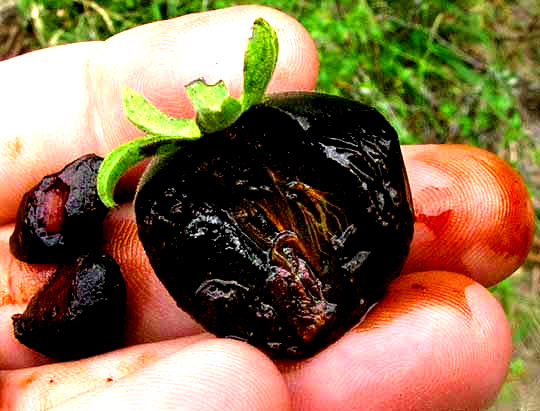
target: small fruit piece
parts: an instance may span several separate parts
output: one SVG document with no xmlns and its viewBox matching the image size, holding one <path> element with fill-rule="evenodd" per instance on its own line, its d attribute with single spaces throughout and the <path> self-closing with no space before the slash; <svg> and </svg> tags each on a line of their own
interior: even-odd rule
<svg viewBox="0 0 540 411">
<path fill-rule="evenodd" d="M 73 263 L 61 266 L 47 284 L 33 296 L 23 314 L 17 314 L 12 317 L 15 336 L 21 343 L 56 360 L 66 360 L 77 359 L 101 353 L 118 348 L 122 337 L 126 303 L 125 284 L 119 267 L 109 255 L 96 253 L 81 256 Z"/>
<path fill-rule="evenodd" d="M 13 255 L 20 260 L 32 263 L 61 263 L 71 260 L 77 256 L 98 246 L 101 238 L 101 224 L 108 210 L 98 197 L 96 185 L 97 173 L 103 159 L 93 154 L 88 154 L 74 161 L 57 173 L 44 177 L 42 181 L 25 194 L 20 204 L 16 221 L 15 229 L 10 239 L 10 248 Z"/>
</svg>

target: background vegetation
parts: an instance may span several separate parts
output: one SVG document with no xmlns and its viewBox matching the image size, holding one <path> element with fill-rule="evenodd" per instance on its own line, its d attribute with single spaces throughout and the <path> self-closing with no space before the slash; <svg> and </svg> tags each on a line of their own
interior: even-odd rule
<svg viewBox="0 0 540 411">
<path fill-rule="evenodd" d="M 297 0 L 253 0 L 248 3 L 264 4 L 278 8 L 297 18 L 315 38 L 320 52 L 321 70 L 318 86 L 319 90 L 350 97 L 376 107 L 385 115 L 397 130 L 403 143 L 437 143 L 456 142 L 476 145 L 492 150 L 513 163 L 526 178 L 538 210 L 538 190 L 540 179 L 536 164 L 540 143 L 534 139 L 540 132 L 540 5 L 537 0 L 460 0 L 451 2 L 440 0 Z M 18 52 L 75 41 L 105 39 L 118 32 L 146 22 L 169 18 L 188 13 L 247 3 L 243 1 L 105 0 L 18 0 L 17 5 L 22 36 L 18 37 Z M 494 409 L 532 409 L 540 372 L 540 304 L 536 296 L 540 290 L 540 261 L 535 250 L 526 265 L 514 276 L 493 289 L 505 308 L 513 326 L 516 350 L 508 380 Z M 536 394 L 539 408 L 540 394 Z"/>
</svg>

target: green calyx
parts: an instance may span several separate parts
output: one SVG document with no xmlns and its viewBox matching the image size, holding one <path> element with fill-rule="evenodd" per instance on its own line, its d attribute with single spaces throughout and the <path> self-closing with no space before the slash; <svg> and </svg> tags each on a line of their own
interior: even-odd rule
<svg viewBox="0 0 540 411">
<path fill-rule="evenodd" d="M 119 146 L 106 157 L 100 167 L 97 178 L 97 190 L 101 200 L 108 208 L 116 205 L 113 197 L 115 188 L 122 175 L 130 168 L 147 157 L 168 153 L 180 149 L 184 142 L 197 139 L 204 135 L 224 129 L 231 125 L 246 111 L 253 105 L 261 101 L 276 66 L 278 54 L 278 42 L 276 32 L 264 19 L 258 18 L 254 23 L 244 59 L 244 82 L 242 96 L 238 99 L 231 97 L 223 80 L 209 86 L 203 79 L 196 80 L 186 86 L 186 92 L 194 107 L 196 114 L 195 118 L 176 118 L 163 113 L 134 90 L 127 88 L 123 94 L 123 103 L 124 111 L 129 120 L 148 135 Z"/>
</svg>

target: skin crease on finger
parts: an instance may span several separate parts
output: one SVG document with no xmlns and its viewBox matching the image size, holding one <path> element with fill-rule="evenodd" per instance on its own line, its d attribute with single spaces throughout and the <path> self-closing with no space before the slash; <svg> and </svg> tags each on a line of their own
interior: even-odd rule
<svg viewBox="0 0 540 411">
<path fill-rule="evenodd" d="M 499 157 L 482 149 L 461 145 L 403 146 L 404 158 L 409 177 L 415 212 L 415 229 L 410 251 L 403 273 L 428 270 L 446 270 L 465 274 L 487 287 L 494 285 L 515 271 L 524 261 L 532 245 L 535 226 L 534 212 L 529 194 L 523 180 L 513 168 Z"/>
<path fill-rule="evenodd" d="M 284 367 L 297 408 L 349 405 L 365 410 L 365 388 L 370 386 L 374 395 L 383 394 L 376 390 L 387 386 L 386 396 L 372 397 L 403 404 L 412 404 L 410 396 L 425 399 L 426 403 L 442 406 L 458 392 L 474 406 L 488 404 L 499 387 L 508 364 L 510 342 L 507 324 L 496 301 L 479 285 L 458 275 L 433 271 L 399 278 L 393 283 L 387 296 L 356 330 L 300 367 Z M 120 110 L 119 95 L 121 86 L 126 83 L 142 92 L 161 108 L 176 116 L 188 110 L 181 93 L 180 64 L 175 65 L 159 56 L 179 47 L 170 32 L 184 28 L 188 20 L 167 22 L 174 27 L 145 26 L 138 29 L 131 38 L 126 32 L 104 46 L 98 43 L 61 47 L 51 52 L 63 59 L 73 56 L 72 64 L 56 74 L 47 62 L 55 59 L 52 54 L 35 53 L 37 57 L 26 56 L 24 67 L 39 66 L 53 79 L 50 92 L 61 110 L 50 117 L 44 115 L 35 123 L 9 118 L 6 137 L 0 159 L 1 181 L 13 181 L 9 188 L 0 186 L 0 196 L 6 205 L 0 215 L 4 222 L 11 219 L 20 194 L 47 172 L 55 171 L 74 156 L 99 149 L 103 151 L 136 135 L 136 130 L 126 122 Z M 417 221 L 411 254 L 405 268 L 408 272 L 428 269 L 462 271 L 486 285 L 494 284 L 509 274 L 526 256 L 532 235 L 531 209 L 521 180 L 493 156 L 480 150 L 448 146 L 404 147 L 404 156 L 411 183 Z M 0 259 L 1 268 L 0 295 L 9 304 L 24 304 L 45 277 L 28 285 L 25 281 L 32 269 L 22 264 L 13 264 L 7 248 L 6 236 L 1 238 Z M 153 329 L 146 320 L 131 323 L 141 339 L 151 341 L 196 331 L 185 331 L 194 324 L 167 314 L 164 323 Z M 144 265 L 138 246 L 119 247 L 115 244 L 133 244 L 133 231 L 128 224 L 117 232 L 117 239 L 105 245 L 122 257 L 125 268 L 131 260 Z M 282 63 L 283 74 L 274 90 L 291 87 L 309 89 L 316 81 L 311 77 L 297 86 L 288 76 L 303 69 L 312 75 L 316 51 L 308 47 L 307 64 L 291 67 Z M 132 304 L 138 306 L 163 307 L 166 299 L 161 291 L 139 295 L 134 292 L 149 278 L 142 275 L 132 281 Z M 86 80 L 74 74 L 88 66 L 88 76 L 94 84 L 106 82 L 106 90 L 91 100 L 83 99 L 73 106 L 73 94 L 86 95 L 79 84 Z M 226 64 L 228 56 L 214 60 L 212 74 L 220 73 L 229 66 L 233 92 L 238 93 L 239 53 L 236 63 Z M 34 112 L 33 104 L 41 108 L 46 102 L 14 97 L 4 112 Z M 89 112 L 88 105 L 100 107 L 107 115 L 89 115 L 83 124 L 72 124 L 67 120 Z M 132 41 L 145 43 L 146 54 L 126 46 Z M 244 16 L 247 29 L 259 10 L 249 9 Z M 71 150 L 74 136 L 81 139 L 80 154 Z M 468 226 L 477 228 L 458 238 L 455 233 Z M 462 296 L 460 303 L 450 304 L 451 296 L 457 292 Z M 443 238 L 449 238 L 452 249 L 444 248 L 445 241 L 426 243 Z M 125 68 L 120 61 L 134 59 L 134 66 Z M 171 60 L 180 62 L 182 55 L 172 53 Z M 465 212 L 460 200 L 471 201 Z M 51 150 L 51 141 L 56 141 L 59 150 Z M 289 29 L 278 25 L 278 35 Z M 60 79 L 68 83 L 57 91 Z M 443 379 L 450 368 L 452 380 Z M 12 62 L 9 70 L 17 71 L 17 64 Z M 29 136 L 39 140 L 34 148 Z M 496 256 L 497 266 L 488 264 Z M 5 87 L 15 95 L 17 88 Z M 92 63 L 88 65 L 88 54 L 93 55 Z M 160 84 L 154 84 L 153 77 L 160 78 Z M 416 390 L 410 391 L 410 385 L 413 380 Z M 3 230 L 10 232 L 12 226 L 6 225 Z M 23 175 L 17 179 L 11 178 L 15 174 Z M 52 151 L 57 158 L 47 157 Z M 447 196 L 429 194 L 442 192 Z"/>
</svg>

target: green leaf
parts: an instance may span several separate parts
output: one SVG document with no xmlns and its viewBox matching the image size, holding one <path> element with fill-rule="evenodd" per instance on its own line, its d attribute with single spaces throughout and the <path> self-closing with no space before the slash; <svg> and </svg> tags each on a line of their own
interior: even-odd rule
<svg viewBox="0 0 540 411">
<path fill-rule="evenodd" d="M 162 112 L 154 106 L 141 95 L 131 88 L 125 88 L 123 95 L 123 101 L 125 114 L 132 123 L 142 130 L 151 135 L 169 137 L 178 136 L 198 138 L 200 135 L 200 131 L 194 119 L 188 118 L 178 118 L 172 117 Z"/>
<path fill-rule="evenodd" d="M 223 80 L 213 85 L 208 85 L 204 80 L 200 79 L 191 83 L 186 86 L 186 91 L 194 107 L 197 114 L 196 120 L 199 127 L 204 133 L 209 133 L 224 129 L 235 122 L 242 112 L 242 107 L 240 102 L 229 95 L 229 92 Z"/>
<path fill-rule="evenodd" d="M 241 101 L 231 97 L 223 80 L 210 86 L 201 79 L 194 81 L 186 86 L 186 91 L 196 111 L 196 119 L 175 118 L 163 113 L 138 93 L 128 87 L 124 92 L 123 97 L 124 111 L 131 122 L 150 135 L 130 142 L 118 147 L 105 158 L 98 173 L 98 193 L 103 203 L 109 207 L 116 206 L 113 196 L 115 187 L 121 177 L 128 169 L 147 157 L 171 152 L 179 149 L 183 142 L 199 138 L 202 133 L 210 133 L 226 128 L 235 122 L 240 115 L 252 105 L 262 100 L 267 86 L 271 78 L 277 62 L 278 50 L 278 41 L 276 33 L 266 21 L 259 17 L 254 23 L 252 36 L 249 40 L 244 59 L 244 86 Z"/>
<path fill-rule="evenodd" d="M 202 78 L 194 81 L 186 86 L 186 92 L 196 111 L 203 109 L 212 110 L 216 111 L 220 109 L 225 99 L 229 96 L 229 92 L 225 84 L 222 80 L 212 85 L 208 85 Z"/>
<path fill-rule="evenodd" d="M 100 167 L 97 178 L 97 188 L 98 194 L 101 200 L 106 206 L 111 208 L 117 205 L 114 199 L 114 190 L 122 175 L 130 168 L 149 156 L 165 154 L 179 149 L 184 139 L 176 137 L 165 139 L 161 136 L 154 136 L 150 135 L 133 140 L 118 147 L 105 158 Z"/>
<path fill-rule="evenodd" d="M 246 111 L 252 105 L 261 101 L 272 76 L 277 62 L 278 54 L 279 50 L 277 34 L 267 21 L 259 17 L 254 23 L 253 27 L 252 36 L 249 41 L 244 60 L 244 80 L 242 100 L 243 111 Z"/>
</svg>

